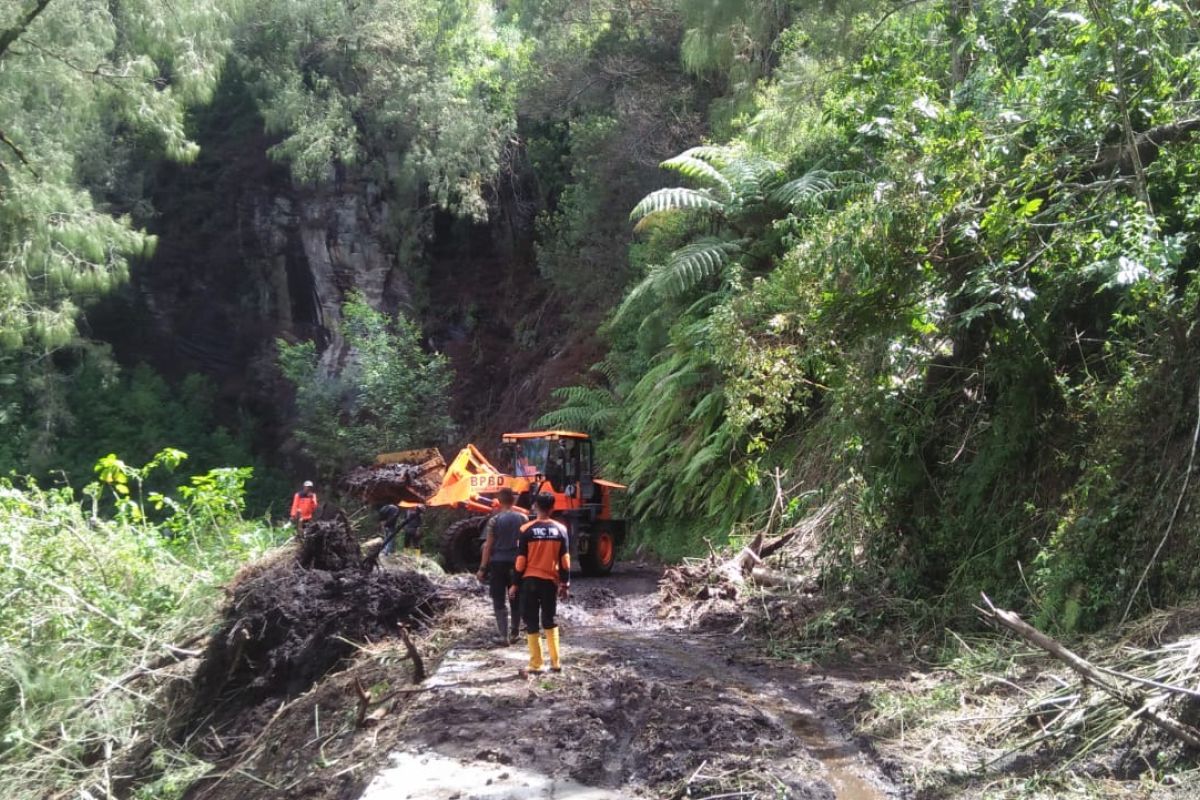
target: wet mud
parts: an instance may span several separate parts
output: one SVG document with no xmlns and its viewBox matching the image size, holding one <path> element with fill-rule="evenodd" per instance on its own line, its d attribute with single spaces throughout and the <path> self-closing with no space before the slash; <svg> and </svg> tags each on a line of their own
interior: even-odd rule
<svg viewBox="0 0 1200 800">
<path fill-rule="evenodd" d="M 447 653 L 427 685 L 437 688 L 407 706 L 400 739 L 393 744 L 390 766 L 377 775 L 362 796 L 364 800 L 572 797 L 701 797 L 878 800 L 901 795 L 870 757 L 811 701 L 804 672 L 756 661 L 746 645 L 727 634 L 697 634 L 663 627 L 656 614 L 657 571 L 625 567 L 606 579 L 575 580 L 576 595 L 559 609 L 565 672 L 524 678 L 517 675 L 528 656 L 525 644 L 499 647 L 492 640 L 489 602 L 467 577 L 454 579 L 479 621 Z"/>
</svg>

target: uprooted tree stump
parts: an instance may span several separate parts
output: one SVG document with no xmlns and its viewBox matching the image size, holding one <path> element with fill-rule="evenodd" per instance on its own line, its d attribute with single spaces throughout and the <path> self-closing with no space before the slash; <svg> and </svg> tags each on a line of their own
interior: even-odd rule
<svg viewBox="0 0 1200 800">
<path fill-rule="evenodd" d="M 423 503 L 439 490 L 445 467 L 444 461 L 438 455 L 420 463 L 387 463 L 358 467 L 352 470 L 343 477 L 342 486 L 346 493 L 370 505 L 378 505 L 388 503 L 397 504 L 402 502 Z"/>
<path fill-rule="evenodd" d="M 223 623 L 210 640 L 194 680 L 194 693 L 185 729 L 214 728 L 271 697 L 291 697 L 303 692 L 353 654 L 358 644 L 399 636 L 401 629 L 422 629 L 447 602 L 434 583 L 420 573 L 389 570 L 364 571 L 360 551 L 344 515 L 339 513 L 309 522 L 296 559 L 281 559 L 232 586 Z M 420 665 L 419 655 L 412 664 Z"/>
<path fill-rule="evenodd" d="M 334 506 L 326 505 L 320 507 L 311 519 L 304 524 L 297 559 L 301 568 L 334 571 L 363 567 L 363 555 L 345 514 Z"/>
<path fill-rule="evenodd" d="M 840 506 L 840 499 L 836 497 L 770 541 L 761 531 L 730 557 L 723 557 L 714 552 L 708 558 L 695 563 L 666 570 L 663 580 L 674 595 L 693 594 L 700 600 L 718 599 L 737 600 L 747 584 L 796 590 L 811 589 L 811 581 L 802 576 L 792 575 L 773 569 L 764 562 L 791 545 L 806 541 L 825 528 Z"/>
</svg>

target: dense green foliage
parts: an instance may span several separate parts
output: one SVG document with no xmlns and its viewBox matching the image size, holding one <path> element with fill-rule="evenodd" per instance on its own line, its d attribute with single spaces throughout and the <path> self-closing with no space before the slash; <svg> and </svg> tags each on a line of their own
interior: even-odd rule
<svg viewBox="0 0 1200 800">
<path fill-rule="evenodd" d="M 0 218 L 4 282 L 3 463 L 22 472 L 78 471 L 123 439 L 144 459 L 167 443 L 185 444 L 205 466 L 244 462 L 254 425 L 223 433 L 201 382 L 170 388 L 144 369 L 121 374 L 74 329 L 77 305 L 116 282 L 154 242 L 139 230 L 153 214 L 136 180 L 145 159 L 192 159 L 187 110 L 208 100 L 222 73 L 250 98 L 297 184 L 330 186 L 363 175 L 383 198 L 393 253 L 419 285 L 436 212 L 504 220 L 514 260 L 529 252 L 545 282 L 529 302 L 572 309 L 551 342 L 530 323 L 519 343 L 546 350 L 599 329 L 608 353 L 544 420 L 599 432 L 609 471 L 633 484 L 629 508 L 650 540 L 666 535 L 677 549 L 728 536 L 785 493 L 794 516 L 832 486 L 853 493 L 853 515 L 830 535 L 827 565 L 838 589 L 862 580 L 955 609 L 980 588 L 1070 626 L 1097 624 L 1132 609 L 1174 600 L 1200 586 L 1190 539 L 1194 416 L 1195 194 L 1197 22 L 1186 3 L 994 0 L 894 3 L 881 0 L 598 3 L 534 0 L 509 3 L 303 0 L 188 0 L 168 13 L 149 3 L 108 4 L 29 0 L 0 15 Z M 296 439 L 327 474 L 381 450 L 447 441 L 450 368 L 421 341 L 420 300 L 398 315 L 352 300 L 333 349 L 321 355 L 315 343 L 280 344 L 281 367 L 296 388 Z M 64 103 L 80 111 L 66 124 L 54 123 Z"/>
<path fill-rule="evenodd" d="M 982 588 L 1066 625 L 1094 624 L 1134 606 L 1172 601 L 1200 585 L 1191 541 L 1180 534 L 1178 500 L 1190 497 L 1188 457 L 1195 420 L 1192 321 L 1196 312 L 1194 142 L 1195 22 L 1183 6 L 1131 0 L 1112 4 L 1022 2 L 918 5 L 848 20 L 871 34 L 840 70 L 818 71 L 803 41 L 803 16 L 774 42 L 779 62 L 727 146 L 695 149 L 663 164 L 688 178 L 688 186 L 651 193 L 633 211 L 649 230 L 634 254 L 644 271 L 611 326 L 606 387 L 569 395 L 568 413 L 609 426 L 610 457 L 634 483 L 634 509 L 669 530 L 698 512 L 708 516 L 707 534 L 720 536 L 775 497 L 766 473 L 782 467 L 796 494 L 853 481 L 859 513 L 832 550 L 854 556 L 854 575 L 913 596 L 945 598 L 952 610 Z"/>
<path fill-rule="evenodd" d="M 359 165 L 394 182 L 411 207 L 423 196 L 442 206 L 486 218 L 484 187 L 499 167 L 512 123 L 511 73 L 518 55 L 511 33 L 495 23 L 493 6 L 480 0 L 447 0 L 433 4 L 393 0 L 349 4 L 340 0 L 251 0 L 238 30 L 237 54 L 259 100 L 268 130 L 285 135 L 271 153 L 289 163 L 298 179 L 314 182 L 331 180 L 338 170 Z"/>
<path fill-rule="evenodd" d="M 105 348 L 83 345 L 61 351 L 49 370 L 14 358 L 6 362 L 11 372 L 0 383 L 0 463 L 5 473 L 35 475 L 45 486 L 78 485 L 90 476 L 93 464 L 106 453 L 120 451 L 135 463 L 148 461 L 169 442 L 189 452 L 191 465 L 202 470 L 230 464 L 259 464 L 252 444 L 253 420 L 243 419 L 234 431 L 220 424 L 214 386 L 202 376 L 191 375 L 174 387 L 145 364 L 129 370 L 116 367 Z M 287 497 L 287 487 L 275 470 L 259 467 L 248 495 L 252 509 L 265 510 L 274 503 L 277 511 Z M 162 477 L 150 481 L 158 489 Z"/>
<path fill-rule="evenodd" d="M 78 300 L 104 290 L 125 276 L 130 258 L 144 255 L 154 241 L 134 227 L 121 178 L 130 161 L 149 152 L 180 160 L 193 159 L 196 149 L 184 129 L 187 106 L 211 98 L 226 41 L 227 11 L 218 0 L 191 0 L 176 9 L 151 0 L 110 4 L 101 0 L 9 2 L 0 11 L 0 245 L 5 280 L 0 285 L 0 343 L 7 352 L 27 346 L 43 351 L 73 341 Z"/>
<path fill-rule="evenodd" d="M 278 367 L 293 389 L 289 435 L 326 478 L 379 452 L 477 437 L 450 420 L 453 388 L 466 384 L 429 342 L 433 329 L 477 364 L 515 347 L 554 367 L 503 386 L 506 409 L 597 434 L 607 476 L 625 481 L 640 542 L 674 558 L 762 526 L 786 527 L 826 500 L 841 501 L 817 554 L 829 592 L 887 592 L 915 600 L 931 620 L 965 612 L 979 590 L 1063 628 L 1089 628 L 1200 592 L 1195 467 L 1200 411 L 1196 344 L 1200 123 L 1195 111 L 1200 25 L 1190 4 L 1168 0 L 729 0 L 512 0 L 175 0 L 19 0 L 0 7 L 0 469 L 37 477 L 41 487 L 10 477 L 0 490 L 2 758 L 16 766 L 5 796 L 81 775 L 92 746 L 123 737 L 138 707 L 105 693 L 104 714 L 81 714 L 62 698 L 96 694 L 96 674 L 117 675 L 203 616 L 216 581 L 271 536 L 240 515 L 286 493 L 253 464 L 261 427 L 201 376 L 169 382 L 145 365 L 121 369 L 79 313 L 154 252 L 153 166 L 196 159 L 195 133 L 224 127 L 273 177 L 338 209 L 338 191 L 368 191 L 385 259 L 402 274 L 403 292 L 333 269 L 341 322 L 310 321 L 326 339 L 278 342 Z M 178 206 L 210 238 L 226 233 L 204 216 L 225 197 Z M 66 771 L 34 753 L 52 728 L 66 741 Z M 200 476 L 171 491 L 180 455 L 166 445 L 185 448 Z M 288 293 L 308 304 L 317 292 L 290 262 Z M 554 382 L 561 408 L 534 409 L 536 388 Z M 196 123 L 218 86 L 238 101 Z M 465 296 L 461 321 L 435 307 L 454 288 Z M 478 313 L 490 290 L 512 313 Z M 100 459 L 99 480 L 81 496 L 64 487 L 84 482 Z M 230 239 L 219 252 L 242 254 L 245 241 Z M 271 253 L 300 262 L 290 241 Z M 433 275 L 436 250 L 453 263 Z"/>
<path fill-rule="evenodd" d="M 355 297 L 344 305 L 342 333 L 350 350 L 350 361 L 335 375 L 324 374 L 313 342 L 292 344 L 279 340 L 280 368 L 296 388 L 297 420 L 295 434 L 324 477 L 331 478 L 344 469 L 368 461 L 378 453 L 444 443 L 454 429 L 447 412 L 451 373 L 444 357 L 422 351 L 418 327 L 402 315 L 392 320 Z"/>
<path fill-rule="evenodd" d="M 118 749 L 154 726 L 147 718 L 147 698 L 110 682 L 128 670 L 170 654 L 168 647 L 183 644 L 216 615 L 221 585 L 247 560 L 258 556 L 279 539 L 279 532 L 241 518 L 248 469 L 220 469 L 192 478 L 165 495 L 144 494 L 143 483 L 159 471 L 178 466 L 186 455 L 168 449 L 142 467 L 133 467 L 110 455 L 96 465 L 97 479 L 84 490 L 95 502 L 79 504 L 72 489 L 45 490 L 33 484 L 0 483 L 0 591 L 6 599 L 0 617 L 0 791 L 5 797 L 24 798 L 76 790 L 87 777 L 98 782 L 93 790 L 103 795 L 106 779 L 94 770 L 95 754 Z M 196 765 L 194 757 L 165 750 L 156 756 L 166 782 Z M 115 500 L 118 511 L 111 517 L 95 513 Z M 176 795 L 156 794 L 147 787 L 145 797 Z"/>
<path fill-rule="evenodd" d="M 240 81 L 236 96 L 250 95 L 269 135 L 278 138 L 269 155 L 289 165 L 297 182 L 333 183 L 352 169 L 384 188 L 397 250 L 407 259 L 418 259 L 435 207 L 476 218 L 486 218 L 488 189 L 511 149 L 515 114 L 512 73 L 522 61 L 520 38 L 481 0 L 432 4 L 394 1 L 347 4 L 338 0 L 186 0 L 178 3 L 30 0 L 6 4 L 0 12 L 0 385 L 0 469 L 24 474 L 77 473 L 118 443 L 139 459 L 168 444 L 185 444 L 203 464 L 251 463 L 246 451 L 261 426 L 230 408 L 218 408 L 209 387 L 197 378 L 171 388 L 144 367 L 125 373 L 76 327 L 83 307 L 127 278 L 132 262 L 148 258 L 155 248 L 149 187 L 155 160 L 193 161 L 197 154 L 188 112 L 210 101 L 221 79 Z M 252 492 L 260 506 L 279 486 L 259 478 Z"/>
</svg>

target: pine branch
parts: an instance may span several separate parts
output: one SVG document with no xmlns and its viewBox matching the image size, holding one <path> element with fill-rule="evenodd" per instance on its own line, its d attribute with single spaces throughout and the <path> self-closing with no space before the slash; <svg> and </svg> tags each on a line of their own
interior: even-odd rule
<svg viewBox="0 0 1200 800">
<path fill-rule="evenodd" d="M 30 162 L 20 147 L 5 133 L 3 129 L 0 129 L 0 142 L 6 145 L 12 150 L 19 160 L 34 176 L 40 180 L 40 175 Z"/>
<path fill-rule="evenodd" d="M 29 27 L 51 2 L 51 0 L 36 0 L 35 4 L 17 24 L 16 26 L 0 33 L 0 58 L 2 58 L 9 48 Z"/>
</svg>

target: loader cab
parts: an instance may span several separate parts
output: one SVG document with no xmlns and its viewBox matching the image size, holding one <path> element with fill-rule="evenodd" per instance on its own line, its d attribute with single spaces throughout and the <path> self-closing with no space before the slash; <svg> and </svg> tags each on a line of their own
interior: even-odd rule
<svg viewBox="0 0 1200 800">
<path fill-rule="evenodd" d="M 593 444 L 588 434 L 565 431 L 544 431 L 538 432 L 504 434 L 502 440 L 504 447 L 504 466 L 514 477 L 533 479 L 543 475 L 556 495 L 565 495 L 576 503 L 591 503 L 595 490 L 593 471 Z"/>
</svg>

